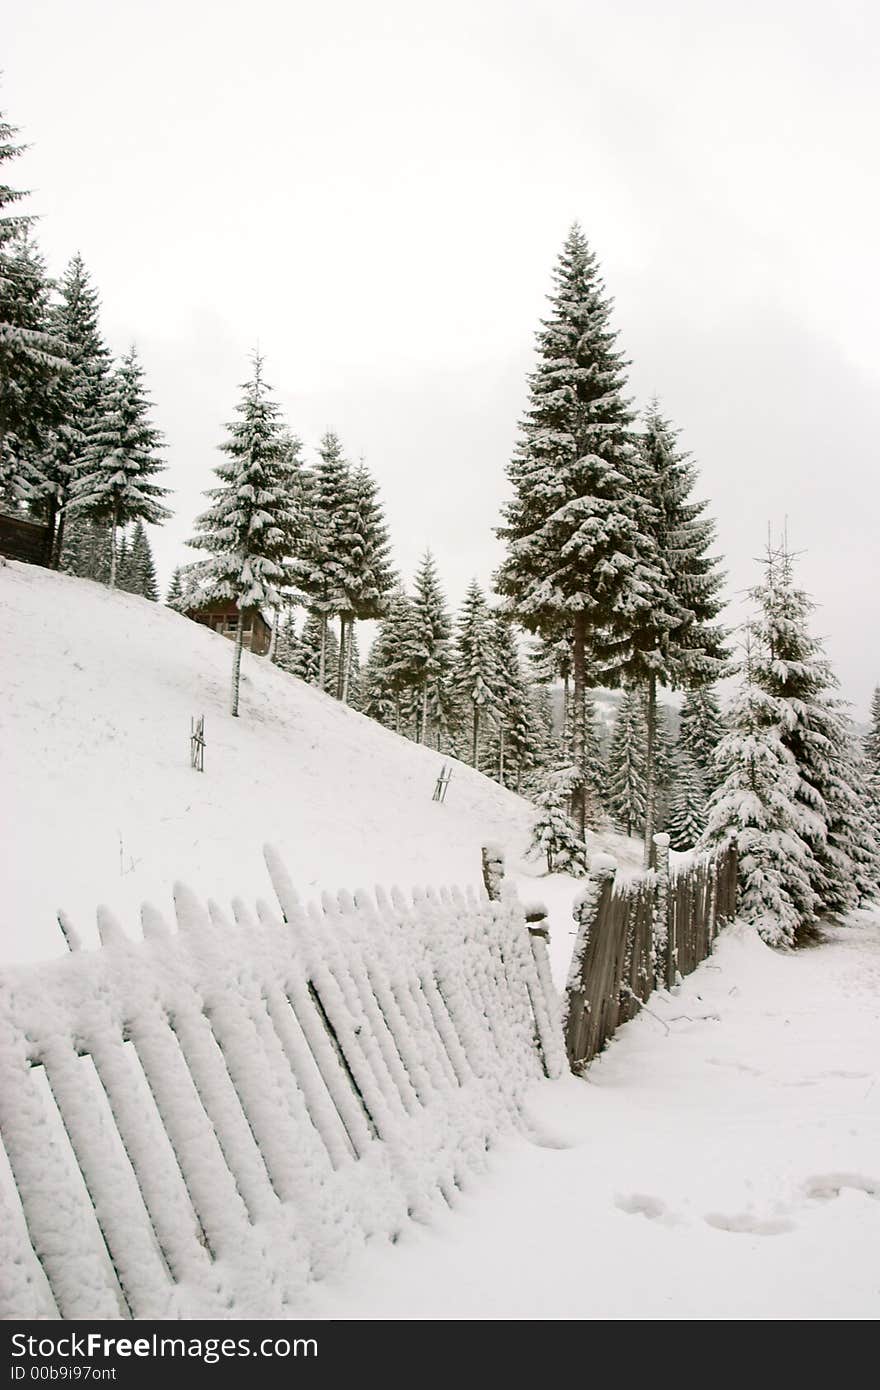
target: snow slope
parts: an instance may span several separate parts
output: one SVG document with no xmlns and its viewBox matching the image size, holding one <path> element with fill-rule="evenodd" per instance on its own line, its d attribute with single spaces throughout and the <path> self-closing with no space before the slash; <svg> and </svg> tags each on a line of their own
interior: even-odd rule
<svg viewBox="0 0 880 1390">
<path fill-rule="evenodd" d="M 648 1013 L 626 1025 L 582 1081 L 572 1077 L 537 1088 L 533 1109 L 536 1144 L 511 1139 L 494 1157 L 491 1170 L 429 1228 L 409 1227 L 394 1249 L 369 1251 L 352 1264 L 344 1277 L 314 1290 L 319 1313 L 332 1318 L 537 1319 L 874 1319 L 880 1314 L 880 920 L 864 916 L 851 927 L 832 931 L 826 944 L 794 954 L 774 954 L 747 926 L 727 929 L 713 955 L 672 995 L 655 995 Z"/>
<path fill-rule="evenodd" d="M 264 896 L 269 887 L 261 850 L 266 840 L 277 844 L 301 893 L 374 884 L 480 881 L 480 845 L 488 839 L 522 849 L 532 813 L 529 804 L 464 766 L 456 765 L 445 806 L 431 801 L 442 758 L 397 736 L 248 653 L 244 655 L 241 718 L 226 713 L 232 646 L 226 639 L 157 604 L 86 581 L 11 562 L 0 567 L 0 753 L 4 858 L 0 962 L 34 960 L 64 952 L 55 912 L 68 911 L 87 941 L 95 940 L 94 907 L 104 901 L 132 924 L 144 898 L 167 904 L 175 878 L 183 878 L 201 897 Z M 189 767 L 190 715 L 206 714 L 206 772 L 201 776 Z"/>
<path fill-rule="evenodd" d="M 0 756 L 4 855 L 0 962 L 36 960 L 64 952 L 55 913 L 62 907 L 87 942 L 96 940 L 94 909 L 103 901 L 132 925 L 144 898 L 167 905 L 174 880 L 181 877 L 203 898 L 257 897 L 269 891 L 261 847 L 267 840 L 277 844 L 303 897 L 348 887 L 480 882 L 480 845 L 490 840 L 503 845 L 526 898 L 544 897 L 560 918 L 554 941 L 554 974 L 563 981 L 573 938 L 570 905 L 578 885 L 566 876 L 541 877 L 541 865 L 522 861 L 534 812 L 532 805 L 457 762 L 444 806 L 431 801 L 443 757 L 396 735 L 247 652 L 243 658 L 241 718 L 227 714 L 232 647 L 228 640 L 164 607 L 92 582 L 9 561 L 0 567 Z M 206 772 L 201 776 L 189 766 L 190 716 L 206 714 Z M 613 851 L 626 869 L 639 864 L 639 846 L 611 833 L 596 840 L 596 847 Z"/>
</svg>

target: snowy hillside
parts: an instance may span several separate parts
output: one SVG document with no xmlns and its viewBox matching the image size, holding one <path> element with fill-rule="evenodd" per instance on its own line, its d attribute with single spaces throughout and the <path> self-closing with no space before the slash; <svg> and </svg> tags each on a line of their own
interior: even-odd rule
<svg viewBox="0 0 880 1390">
<path fill-rule="evenodd" d="M 242 718 L 227 715 L 231 643 L 160 605 L 89 582 L 10 562 L 0 569 L 0 626 L 4 656 L 0 716 L 4 794 L 4 853 L 7 869 L 0 960 L 38 959 L 64 950 L 55 912 L 63 907 L 92 941 L 95 904 L 105 901 L 129 919 L 145 897 L 168 901 L 174 878 L 182 878 L 203 896 L 266 895 L 268 885 L 261 847 L 269 839 L 280 847 L 301 893 L 380 882 L 478 881 L 481 844 L 488 839 L 523 847 L 531 813 L 527 803 L 466 767 L 456 766 L 445 806 L 432 802 L 432 789 L 442 761 L 438 753 L 415 746 L 248 653 L 243 660 Z M 189 767 L 190 715 L 206 714 L 206 773 L 201 776 Z"/>
<path fill-rule="evenodd" d="M 95 940 L 94 908 L 104 901 L 130 922 L 144 898 L 167 904 L 174 879 L 182 878 L 201 895 L 227 901 L 235 893 L 255 897 L 268 891 L 262 844 L 277 843 L 303 896 L 347 886 L 479 881 L 481 844 L 490 839 L 507 846 L 512 866 L 526 845 L 532 809 L 526 802 L 464 766 L 457 764 L 445 806 L 431 800 L 441 756 L 397 736 L 248 653 L 244 655 L 241 719 L 227 715 L 231 646 L 226 639 L 159 605 L 85 581 L 10 562 L 0 568 L 0 629 L 4 656 L 0 704 L 6 877 L 0 961 L 38 960 L 64 951 L 55 913 L 63 907 L 87 941 Z M 190 716 L 206 714 L 206 773 L 201 776 L 189 767 Z M 570 883 L 562 881 L 549 896 L 570 901 Z M 565 920 L 557 942 L 562 955 L 567 951 L 569 922 Z"/>
</svg>

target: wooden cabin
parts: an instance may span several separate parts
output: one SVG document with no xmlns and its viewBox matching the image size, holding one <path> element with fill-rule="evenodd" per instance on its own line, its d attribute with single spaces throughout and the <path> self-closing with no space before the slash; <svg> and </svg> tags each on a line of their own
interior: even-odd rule
<svg viewBox="0 0 880 1390">
<path fill-rule="evenodd" d="M 236 634 L 239 612 L 234 600 L 218 600 L 197 609 L 187 610 L 186 616 L 233 640 Z M 268 654 L 271 640 L 271 628 L 257 608 L 243 611 L 243 646 L 258 655 Z"/>
<path fill-rule="evenodd" d="M 7 513 L 0 513 L 0 555 L 16 560 L 45 566 L 50 563 L 50 553 L 51 539 L 50 528 L 47 524 L 22 515 Z"/>
</svg>

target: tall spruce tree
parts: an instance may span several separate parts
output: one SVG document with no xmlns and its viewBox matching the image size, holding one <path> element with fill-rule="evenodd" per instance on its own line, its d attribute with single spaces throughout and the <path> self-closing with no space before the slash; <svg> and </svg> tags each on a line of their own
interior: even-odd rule
<svg viewBox="0 0 880 1390">
<path fill-rule="evenodd" d="M 179 566 L 174 569 L 167 593 L 166 600 L 166 606 L 176 609 L 180 607 L 183 596 L 183 584 L 182 571 L 183 567 Z"/>
<path fill-rule="evenodd" d="M 17 131 L 0 112 L 0 469 L 16 497 L 22 484 L 32 487 L 35 480 L 24 456 L 43 446 L 47 429 L 57 421 L 61 380 L 65 367 L 63 348 L 52 331 L 48 306 L 49 287 L 43 261 L 28 235 L 35 218 L 18 211 L 18 205 L 27 195 L 5 183 L 6 166 L 21 155 L 26 147 L 15 142 Z"/>
<path fill-rule="evenodd" d="M 297 675 L 301 674 L 299 667 L 299 660 L 301 648 L 299 638 L 296 631 L 295 611 L 292 603 L 284 603 L 282 607 L 278 625 L 278 633 L 275 652 L 275 664 L 289 673 Z"/>
<path fill-rule="evenodd" d="M 326 616 L 309 611 L 304 622 L 297 650 L 292 660 L 291 672 L 307 683 L 323 689 L 325 684 L 332 688 L 335 684 L 338 672 L 339 656 L 338 640 L 335 633 L 327 626 Z"/>
<path fill-rule="evenodd" d="M 390 541 L 376 482 L 362 460 L 359 465 L 348 473 L 337 515 L 337 555 L 334 567 L 337 596 L 336 611 L 340 621 L 340 655 L 336 694 L 344 702 L 348 701 L 356 620 L 379 619 L 385 613 L 395 577 L 390 560 Z"/>
<path fill-rule="evenodd" d="M 53 565 L 70 569 L 64 562 L 69 499 L 81 468 L 89 439 L 98 427 L 104 407 L 111 360 L 100 329 L 100 308 L 98 296 L 81 257 L 78 253 L 73 257 L 59 285 L 60 299 L 53 309 L 53 330 L 63 344 L 69 367 L 65 376 L 62 417 L 57 427 L 51 431 L 40 459 L 40 470 L 43 478 L 46 513 L 53 539 Z"/>
<path fill-rule="evenodd" d="M 764 580 L 751 592 L 759 613 L 757 629 L 760 644 L 754 665 L 756 683 L 781 703 L 783 743 L 792 755 L 798 776 L 795 799 L 801 815 L 799 832 L 812 851 L 810 886 L 821 909 L 839 913 L 855 906 L 876 876 L 871 867 L 877 856 L 877 846 L 858 786 L 853 785 L 858 752 L 851 726 L 836 694 L 837 682 L 820 642 L 808 632 L 812 600 L 794 584 L 792 558 L 784 546 L 767 554 Z"/>
<path fill-rule="evenodd" d="M 133 346 L 122 360 L 106 390 L 103 412 L 88 434 L 78 473 L 70 489 L 70 510 L 81 516 L 110 525 L 111 535 L 110 587 L 115 587 L 117 572 L 117 535 L 120 528 L 138 520 L 159 524 L 171 515 L 163 500 L 168 491 L 153 480 L 164 467 L 160 452 L 163 446 L 161 434 L 149 422 L 149 400 L 144 389 L 142 368 Z"/>
<path fill-rule="evenodd" d="M 496 698 L 493 724 L 483 750 L 483 770 L 490 776 L 516 791 L 520 791 L 524 780 L 535 767 L 539 757 L 540 737 L 515 637 L 510 624 L 503 614 L 495 613 L 492 617 Z"/>
<path fill-rule="evenodd" d="M 238 611 L 231 686 L 231 714 L 238 715 L 244 613 L 263 607 L 277 608 L 290 577 L 288 559 L 299 519 L 290 487 L 279 409 L 263 377 L 263 358 L 255 354 L 253 376 L 243 385 L 237 418 L 227 426 L 228 436 L 219 446 L 226 458 L 214 471 L 221 484 L 207 493 L 212 505 L 195 521 L 196 533 L 190 544 L 209 553 L 205 579 L 211 596 L 234 600 Z"/>
<path fill-rule="evenodd" d="M 480 758 L 480 737 L 485 715 L 495 716 L 498 706 L 498 674 L 493 624 L 483 592 L 476 580 L 472 580 L 467 590 L 458 618 L 456 633 L 452 683 L 461 704 L 470 713 L 470 761 L 474 767 L 478 767 Z"/>
<path fill-rule="evenodd" d="M 631 653 L 623 668 L 626 682 L 643 686 L 646 693 L 645 724 L 645 863 L 652 862 L 653 835 L 657 827 L 657 686 L 675 689 L 684 686 L 697 687 L 715 680 L 724 672 L 727 654 L 724 631 L 714 623 L 722 607 L 720 593 L 723 577 L 717 558 L 710 553 L 715 537 L 715 524 L 704 515 L 706 503 L 691 499 L 697 472 L 691 457 L 678 447 L 678 433 L 662 415 L 656 399 L 647 410 L 641 437 L 638 500 L 642 532 L 650 537 L 650 548 L 641 557 L 640 574 L 643 590 L 651 593 L 650 603 L 640 608 L 634 624 Z"/>
<path fill-rule="evenodd" d="M 701 772 L 694 760 L 685 752 L 681 752 L 676 759 L 674 767 L 674 788 L 669 807 L 668 826 L 671 848 L 677 851 L 684 851 L 695 847 L 701 839 L 706 827 L 706 795 Z"/>
<path fill-rule="evenodd" d="M 415 732 L 418 688 L 423 662 L 423 650 L 413 601 L 399 584 L 391 597 L 386 615 L 382 621 L 364 670 L 362 685 L 362 711 L 400 734 L 409 726 Z"/>
<path fill-rule="evenodd" d="M 652 599 L 641 578 L 638 554 L 650 554 L 650 540 L 639 532 L 636 493 L 638 454 L 633 441 L 633 416 L 625 394 L 625 363 L 610 325 L 611 302 L 606 298 L 596 259 L 576 224 L 568 235 L 556 267 L 549 315 L 538 332 L 538 365 L 529 380 L 529 403 L 509 473 L 514 498 L 504 507 L 504 523 L 498 533 L 508 549 L 495 583 L 519 623 L 554 640 L 568 626 L 572 633 L 573 714 L 572 761 L 579 768 L 584 762 L 584 691 L 590 664 L 602 670 L 605 681 L 614 679 L 627 658 L 633 622 Z M 574 790 L 576 832 L 583 839 L 587 816 L 586 781 L 582 778 Z"/>
<path fill-rule="evenodd" d="M 807 924 L 813 921 L 819 904 L 812 886 L 815 868 L 810 846 L 802 836 L 803 814 L 797 800 L 800 780 L 795 758 L 782 739 L 788 713 L 784 702 L 760 686 L 754 676 L 760 671 L 753 654 L 762 645 L 762 636 L 751 623 L 746 629 L 746 648 L 742 682 L 727 719 L 729 730 L 714 752 L 716 789 L 709 800 L 703 845 L 724 849 L 733 845 L 738 858 L 738 915 L 754 925 L 768 944 L 792 946 Z"/>
<path fill-rule="evenodd" d="M 4 245 L 0 218 L 0 488 L 5 503 L 17 509 L 24 502 L 36 515 L 45 515 L 45 498 L 50 489 L 43 467 L 43 456 L 52 427 L 58 423 L 63 408 L 65 369 L 62 344 L 52 335 L 51 286 L 47 277 L 45 263 L 27 229 Z"/>
<path fill-rule="evenodd" d="M 647 779 L 646 766 L 645 708 L 641 692 L 637 690 L 625 690 L 616 715 L 609 754 L 608 773 L 608 809 L 612 818 L 628 837 L 642 833 L 645 824 Z"/>
<path fill-rule="evenodd" d="M 344 611 L 346 603 L 344 595 L 346 535 L 352 523 L 351 511 L 353 506 L 351 466 L 344 455 L 341 442 L 335 432 L 327 431 L 320 441 L 318 461 L 307 477 L 308 521 L 302 541 L 297 569 L 297 582 L 305 597 L 310 612 L 318 617 L 320 629 L 319 671 L 317 684 L 324 690 L 334 690 L 337 682 L 328 680 L 327 661 L 329 620 Z"/>
<path fill-rule="evenodd" d="M 872 800 L 880 816 L 880 685 L 873 690 L 870 714 L 870 722 L 868 730 L 864 737 L 864 753 Z"/>
<path fill-rule="evenodd" d="M 418 680 L 418 713 L 417 742 L 427 742 L 431 721 L 437 727 L 442 724 L 447 702 L 444 697 L 451 670 L 450 636 L 451 626 L 446 597 L 442 587 L 433 555 L 429 549 L 424 554 L 415 576 L 412 603 L 415 625 L 421 658 Z"/>
<path fill-rule="evenodd" d="M 713 687 L 709 685 L 687 690 L 681 707 L 678 739 L 681 750 L 688 756 L 705 778 L 712 766 L 714 752 L 724 732 L 724 722 L 719 701 Z"/>
<path fill-rule="evenodd" d="M 158 586 L 154 561 L 148 537 L 141 521 L 137 520 L 134 526 L 130 542 L 124 556 L 120 552 L 119 561 L 119 572 L 117 581 L 120 588 L 142 595 L 154 602 L 158 601 Z"/>
</svg>

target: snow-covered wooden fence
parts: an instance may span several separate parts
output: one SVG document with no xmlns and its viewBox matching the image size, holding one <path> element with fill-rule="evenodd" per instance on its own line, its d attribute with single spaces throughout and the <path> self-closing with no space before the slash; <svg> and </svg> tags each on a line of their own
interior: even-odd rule
<svg viewBox="0 0 880 1390">
<path fill-rule="evenodd" d="M 309 1281 L 326 1275 L 368 1238 L 394 1239 L 409 1219 L 428 1220 L 486 1160 L 498 1135 L 523 1124 L 521 1101 L 532 1080 L 565 1070 L 561 1024 L 542 937 L 529 935 L 522 908 L 505 888 L 499 901 L 453 890 L 334 897 L 304 909 L 275 853 L 266 857 L 279 906 L 234 904 L 231 918 L 179 886 L 175 893 L 176 931 L 150 906 L 142 910 L 143 939 L 132 940 L 105 909 L 98 912 L 101 947 L 37 966 L 8 970 L 0 979 L 0 1317 L 280 1317 L 299 1311 Z"/>
<path fill-rule="evenodd" d="M 609 856 L 595 856 L 587 885 L 574 907 L 578 930 L 567 984 L 564 1028 L 567 1054 L 572 1071 L 581 1072 L 621 1024 L 634 1016 L 656 987 L 667 987 L 692 970 L 708 955 L 720 927 L 735 916 L 737 874 L 735 852 L 705 856 L 669 872 L 669 835 L 656 835 L 657 868 L 622 883 L 615 882 L 616 864 Z"/>
</svg>

